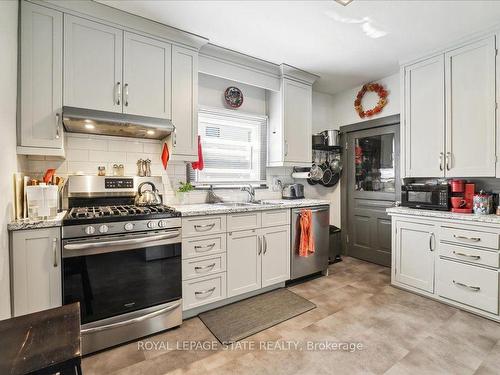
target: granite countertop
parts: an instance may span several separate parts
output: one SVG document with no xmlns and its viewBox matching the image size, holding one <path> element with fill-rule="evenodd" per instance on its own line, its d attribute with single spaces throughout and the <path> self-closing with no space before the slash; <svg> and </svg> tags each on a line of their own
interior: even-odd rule
<svg viewBox="0 0 500 375">
<path fill-rule="evenodd" d="M 180 213 L 183 217 L 204 215 L 232 213 L 269 210 L 289 208 L 294 208 L 324 205 L 329 205 L 330 201 L 326 200 L 312 199 L 298 199 L 292 200 L 279 199 L 275 200 L 265 200 L 262 202 L 269 203 L 268 205 L 240 206 L 228 206 L 216 204 L 198 204 L 176 205 L 171 206 Z"/>
<path fill-rule="evenodd" d="M 13 221 L 8 224 L 7 229 L 10 231 L 24 230 L 44 228 L 57 227 L 62 225 L 62 221 L 67 211 L 60 211 L 55 218 L 44 220 L 37 220 L 25 219 Z"/>
<path fill-rule="evenodd" d="M 450 212 L 451 211 L 441 211 L 421 209 L 417 209 L 405 207 L 392 207 L 385 210 L 389 215 L 393 214 L 410 215 L 422 217 L 428 217 L 441 219 L 462 220 L 460 221 L 479 222 L 496 224 L 500 224 L 500 217 L 493 214 L 485 215 L 466 214 Z"/>
</svg>

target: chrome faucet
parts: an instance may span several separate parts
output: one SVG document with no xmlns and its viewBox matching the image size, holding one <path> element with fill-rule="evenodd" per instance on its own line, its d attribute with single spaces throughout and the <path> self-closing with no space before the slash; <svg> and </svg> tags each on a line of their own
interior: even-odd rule
<svg viewBox="0 0 500 375">
<path fill-rule="evenodd" d="M 209 203 L 219 203 L 223 202 L 222 198 L 217 195 L 214 190 L 213 185 L 209 185 L 209 190 L 207 194 L 206 202 Z"/>
<path fill-rule="evenodd" d="M 244 191 L 248 193 L 250 197 L 250 202 L 254 202 L 256 201 L 255 196 L 255 191 L 254 187 L 250 184 L 247 186 L 243 186 L 241 189 L 241 191 Z"/>
</svg>

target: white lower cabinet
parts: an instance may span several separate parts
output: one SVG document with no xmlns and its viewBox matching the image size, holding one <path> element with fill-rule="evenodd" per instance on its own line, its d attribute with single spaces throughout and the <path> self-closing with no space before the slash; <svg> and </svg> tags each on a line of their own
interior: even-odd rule
<svg viewBox="0 0 500 375">
<path fill-rule="evenodd" d="M 434 290 L 434 261 L 435 239 L 435 228 L 433 224 L 425 224 L 403 221 L 397 221 L 395 226 L 396 232 L 396 241 L 395 262 L 394 266 L 395 270 L 395 278 L 400 283 L 432 293 Z"/>
<path fill-rule="evenodd" d="M 263 248 L 262 255 L 262 287 L 265 287 L 286 281 L 290 278 L 290 228 L 289 224 L 284 226 L 274 227 L 262 229 Z"/>
<path fill-rule="evenodd" d="M 228 233 L 227 242 L 228 296 L 230 297 L 260 289 L 262 285 L 261 283 L 262 241 L 259 230 L 252 230 Z"/>
<path fill-rule="evenodd" d="M 229 298 L 243 295 L 252 292 L 257 293 L 261 289 L 274 286 L 289 280 L 290 276 L 290 209 L 286 209 L 233 213 L 225 215 L 207 215 L 182 218 L 182 257 L 183 307 L 184 311 L 196 308 Z M 209 309 L 210 305 L 202 308 Z"/>
<path fill-rule="evenodd" d="M 11 285 L 13 305 L 13 316 L 18 316 L 60 306 L 62 302 L 61 263 L 60 238 L 60 227 L 29 230 L 22 230 L 11 232 Z"/>
<path fill-rule="evenodd" d="M 218 274 L 210 275 L 195 279 L 183 282 L 182 292 L 183 296 L 183 310 L 186 310 L 210 303 L 212 303 L 226 298 L 226 273 L 224 272 Z"/>
<path fill-rule="evenodd" d="M 393 241 L 392 285 L 422 294 L 426 296 L 500 322 L 499 312 L 500 254 L 498 247 L 500 236 L 500 227 L 489 223 L 466 223 L 445 218 L 426 218 L 409 215 L 392 215 Z"/>
<path fill-rule="evenodd" d="M 437 289 L 438 295 L 491 313 L 498 314 L 499 292 L 499 275 L 497 271 L 465 264 L 450 260 L 440 259 L 438 264 L 437 281 Z"/>
</svg>

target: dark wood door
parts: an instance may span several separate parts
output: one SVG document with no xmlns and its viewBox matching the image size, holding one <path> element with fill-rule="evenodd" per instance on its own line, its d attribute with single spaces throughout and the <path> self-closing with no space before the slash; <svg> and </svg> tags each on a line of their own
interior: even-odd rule
<svg viewBox="0 0 500 375">
<path fill-rule="evenodd" d="M 393 206 L 400 195 L 399 150 L 399 124 L 380 127 L 346 133 L 345 171 L 347 179 L 347 210 L 343 211 L 347 213 L 347 254 L 351 256 L 382 265 L 391 266 L 391 218 L 385 213 L 386 208 Z"/>
</svg>

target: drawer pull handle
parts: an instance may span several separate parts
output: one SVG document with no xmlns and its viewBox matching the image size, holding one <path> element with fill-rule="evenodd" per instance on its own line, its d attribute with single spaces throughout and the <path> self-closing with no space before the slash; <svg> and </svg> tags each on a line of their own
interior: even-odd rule
<svg viewBox="0 0 500 375">
<path fill-rule="evenodd" d="M 211 250 L 216 244 L 217 243 L 212 243 L 210 244 L 205 246 L 195 245 L 194 248 L 196 252 L 205 252 Z"/>
<path fill-rule="evenodd" d="M 210 271 L 215 267 L 216 263 L 214 263 L 204 266 L 197 266 L 195 267 L 195 271 L 197 272 L 206 271 L 204 270 Z"/>
<path fill-rule="evenodd" d="M 199 225 L 195 225 L 194 227 L 196 231 L 201 231 L 203 232 L 211 230 L 215 225 L 215 223 L 211 223 L 213 224 Z"/>
<path fill-rule="evenodd" d="M 453 251 L 453 255 L 454 253 L 455 255 L 469 258 L 476 260 L 479 260 L 481 257 L 477 255 L 471 255 L 459 252 Z"/>
<path fill-rule="evenodd" d="M 433 243 L 434 239 L 434 235 L 435 236 L 433 232 L 430 232 L 429 235 L 429 249 L 431 252 L 434 251 Z"/>
<path fill-rule="evenodd" d="M 470 240 L 468 241 L 478 242 L 482 240 L 478 237 L 469 237 L 458 235 L 454 235 L 453 234 L 454 238 L 462 240 Z"/>
<path fill-rule="evenodd" d="M 195 295 L 199 296 L 202 295 L 210 295 L 215 291 L 216 287 L 212 287 L 212 288 L 202 291 L 195 291 Z"/>
<path fill-rule="evenodd" d="M 453 280 L 453 283 L 457 286 L 461 287 L 466 288 L 475 292 L 481 291 L 479 290 L 482 288 L 474 286 L 470 286 L 460 282 L 455 282 L 457 281 Z"/>
</svg>

